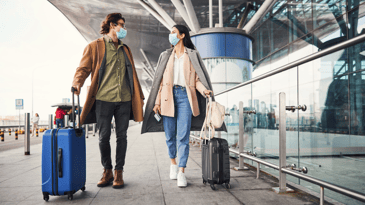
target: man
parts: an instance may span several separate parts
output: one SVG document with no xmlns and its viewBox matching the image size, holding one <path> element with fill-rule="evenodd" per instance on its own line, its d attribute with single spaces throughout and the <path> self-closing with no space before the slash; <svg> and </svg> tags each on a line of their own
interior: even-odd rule
<svg viewBox="0 0 365 205">
<path fill-rule="evenodd" d="M 125 161 L 126 150 L 127 146 L 127 131 L 130 119 L 139 122 L 143 121 L 143 102 L 144 98 L 135 68 L 132 54 L 128 46 L 121 41 L 127 34 L 125 24 L 125 20 L 120 13 L 110 13 L 102 23 L 100 32 L 104 36 L 88 44 L 85 49 L 79 66 L 76 71 L 72 86 L 76 89 L 75 93 L 79 95 L 82 85 L 91 72 L 91 84 L 84 107 L 81 114 L 80 123 L 92 123 L 96 116 L 97 125 L 99 129 L 99 145 L 101 156 L 101 161 L 104 168 L 103 176 L 97 184 L 98 187 L 104 187 L 108 185 L 113 181 L 113 188 L 122 188 L 124 184 L 122 172 Z M 113 115 L 116 123 L 116 136 L 117 140 L 116 153 L 116 164 L 113 177 L 110 144 L 111 126 L 111 122 Z"/>
<path fill-rule="evenodd" d="M 57 126 L 57 128 L 63 128 L 64 126 L 64 117 L 66 114 L 66 113 L 62 108 L 58 107 L 55 113 L 56 114 L 55 117 L 55 123 Z"/>
</svg>

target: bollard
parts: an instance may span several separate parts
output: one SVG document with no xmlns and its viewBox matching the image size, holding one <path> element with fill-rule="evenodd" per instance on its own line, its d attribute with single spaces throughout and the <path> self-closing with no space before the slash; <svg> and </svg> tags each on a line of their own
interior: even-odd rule
<svg viewBox="0 0 365 205">
<path fill-rule="evenodd" d="M 4 142 L 4 135 L 2 130 L 0 128 L 0 133 L 1 141 Z"/>
<path fill-rule="evenodd" d="M 92 129 L 93 135 L 95 138 L 95 123 L 94 122 Z"/>
<path fill-rule="evenodd" d="M 18 140 L 18 129 L 16 129 L 15 134 L 15 140 Z"/>
<path fill-rule="evenodd" d="M 30 155 L 30 113 L 25 113 L 25 121 L 24 119 L 25 124 L 24 129 L 25 127 L 24 144 L 24 151 L 25 155 Z"/>
<path fill-rule="evenodd" d="M 39 136 L 38 129 L 36 129 L 36 137 L 38 137 Z"/>
<path fill-rule="evenodd" d="M 85 126 L 85 134 L 86 138 L 88 138 L 89 126 L 87 123 Z"/>
<path fill-rule="evenodd" d="M 9 136 L 11 136 L 11 128 L 9 128 Z"/>
</svg>

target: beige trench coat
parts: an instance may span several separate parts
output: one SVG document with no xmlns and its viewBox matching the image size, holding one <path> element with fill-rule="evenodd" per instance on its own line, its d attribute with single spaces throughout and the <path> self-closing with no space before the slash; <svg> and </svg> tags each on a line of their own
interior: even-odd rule
<svg viewBox="0 0 365 205">
<path fill-rule="evenodd" d="M 170 56 L 160 84 L 160 87 L 156 99 L 155 104 L 161 105 L 161 115 L 170 117 L 174 117 L 175 110 L 174 109 L 173 91 L 174 75 L 173 77 L 174 71 L 174 66 L 175 52 L 172 52 Z M 207 90 L 200 80 L 189 58 L 188 54 L 184 51 L 183 58 L 183 64 L 184 74 L 186 89 L 193 116 L 195 117 L 200 114 L 196 91 L 194 90 L 198 90 L 202 96 L 205 96 L 204 91 Z"/>
</svg>

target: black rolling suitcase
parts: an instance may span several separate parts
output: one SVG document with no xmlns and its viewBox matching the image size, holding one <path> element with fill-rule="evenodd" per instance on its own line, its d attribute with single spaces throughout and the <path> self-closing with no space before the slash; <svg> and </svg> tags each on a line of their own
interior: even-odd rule
<svg viewBox="0 0 365 205">
<path fill-rule="evenodd" d="M 230 170 L 229 151 L 228 144 L 225 139 L 218 138 L 214 138 L 210 140 L 204 140 L 204 143 L 202 145 L 202 173 L 203 183 L 205 184 L 208 182 L 213 190 L 216 190 L 214 184 L 225 184 L 225 186 L 228 190 L 230 187 L 229 183 L 230 181 Z"/>
<path fill-rule="evenodd" d="M 208 182 L 213 190 L 215 190 L 215 184 L 225 184 L 225 186 L 228 190 L 230 187 L 230 169 L 229 148 L 227 140 L 220 138 L 211 138 L 211 130 L 209 126 L 209 140 L 205 139 L 203 140 L 202 149 L 202 173 L 203 183 L 205 184 Z M 211 111 L 210 109 L 208 114 L 210 119 Z"/>
</svg>

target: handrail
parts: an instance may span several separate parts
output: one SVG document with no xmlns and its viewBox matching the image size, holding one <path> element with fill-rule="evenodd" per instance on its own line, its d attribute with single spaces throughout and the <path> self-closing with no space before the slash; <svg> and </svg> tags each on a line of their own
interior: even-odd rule
<svg viewBox="0 0 365 205">
<path fill-rule="evenodd" d="M 302 174 L 296 172 L 292 170 L 286 168 L 282 168 L 282 171 L 290 175 L 307 181 L 314 184 L 327 188 L 331 190 L 342 194 L 356 199 L 365 202 L 365 195 L 356 191 L 352 190 L 332 184 L 332 183 L 327 182 Z M 256 157 L 242 153 L 238 153 L 240 152 L 231 148 L 230 147 L 229 152 L 239 155 L 245 158 L 256 162 L 272 168 L 276 170 L 279 170 L 279 166 L 266 161 Z M 196 139 L 200 140 L 200 138 L 193 135 L 190 135 L 190 137 Z"/>
<path fill-rule="evenodd" d="M 0 126 L 0 129 L 7 128 L 12 128 L 25 127 L 25 125 L 3 125 L 5 126 Z M 50 125 L 46 124 L 42 124 L 38 125 L 38 127 L 47 127 Z"/>
<path fill-rule="evenodd" d="M 244 86 L 263 79 L 269 77 L 287 70 L 292 68 L 303 64 L 319 58 L 346 48 L 365 41 L 365 34 L 363 34 L 358 36 L 328 48 L 307 56 L 300 59 L 294 62 L 292 62 L 278 68 L 256 77 L 233 87 L 217 93 L 214 95 L 216 96 L 220 95 Z"/>
</svg>

